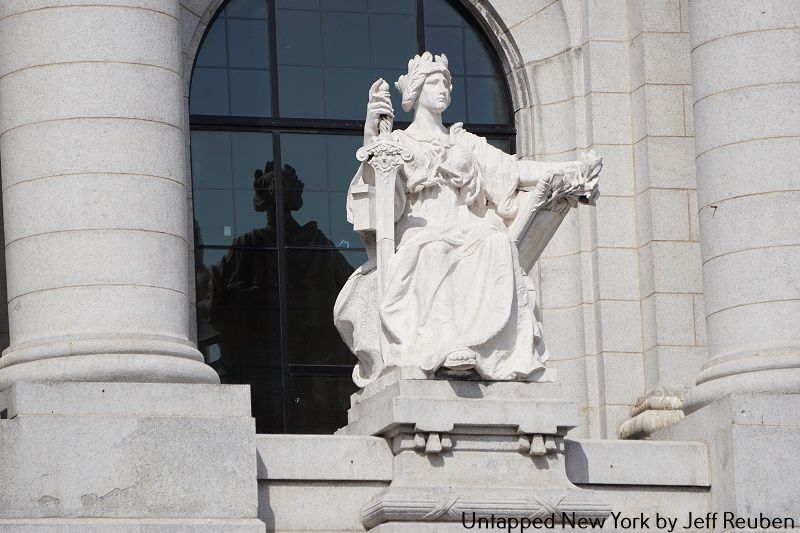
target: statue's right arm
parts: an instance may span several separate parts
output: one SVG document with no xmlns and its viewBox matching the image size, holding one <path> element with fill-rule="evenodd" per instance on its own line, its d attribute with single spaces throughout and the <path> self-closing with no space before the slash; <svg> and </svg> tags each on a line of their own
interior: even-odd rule
<svg viewBox="0 0 800 533">
<path fill-rule="evenodd" d="M 380 124 L 381 118 L 385 116 L 393 120 L 394 114 L 390 96 L 388 83 L 381 78 L 373 83 L 369 91 L 369 99 L 368 103 L 364 129 L 364 147 L 370 144 L 377 138 L 380 133 Z"/>
</svg>

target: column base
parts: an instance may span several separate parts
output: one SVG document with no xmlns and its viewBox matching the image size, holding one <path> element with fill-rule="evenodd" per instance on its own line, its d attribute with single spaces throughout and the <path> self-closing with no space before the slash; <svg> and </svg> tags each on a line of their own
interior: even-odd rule
<svg viewBox="0 0 800 533">
<path fill-rule="evenodd" d="M 186 341 L 166 338 L 115 338 L 114 337 L 62 340 L 9 347 L 0 359 L 0 390 L 18 382 L 125 382 L 148 383 L 195 383 L 218 384 L 219 378 L 215 371 L 204 363 L 202 355 Z"/>
<path fill-rule="evenodd" d="M 739 353 L 712 359 L 704 367 L 697 379 L 697 386 L 688 392 L 685 399 L 684 410 L 687 414 L 731 394 L 770 393 L 800 393 L 800 347 L 791 347 L 757 352 Z"/>
<path fill-rule="evenodd" d="M 248 386 L 186 384 L 108 383 L 19 383 L 0 392 L 0 528 L 4 531 L 122 531 L 182 532 L 229 531 L 255 533 L 259 527 L 256 470 L 255 425 L 250 413 L 250 398 Z"/>
</svg>

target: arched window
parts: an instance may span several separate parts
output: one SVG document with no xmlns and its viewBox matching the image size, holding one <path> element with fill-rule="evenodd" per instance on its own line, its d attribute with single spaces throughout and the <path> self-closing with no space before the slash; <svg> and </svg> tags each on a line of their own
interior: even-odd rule
<svg viewBox="0 0 800 533">
<path fill-rule="evenodd" d="M 225 383 L 250 383 L 258 432 L 330 433 L 345 424 L 350 394 L 355 391 L 350 376 L 355 360 L 341 341 L 332 322 L 332 307 L 339 290 L 352 271 L 365 261 L 366 253 L 345 218 L 345 193 L 358 164 L 353 154 L 361 144 L 367 89 L 379 76 L 394 83 L 414 54 L 426 50 L 447 54 L 454 84 L 452 104 L 444 117 L 446 122 L 464 121 L 468 130 L 482 134 L 507 152 L 513 148 L 514 131 L 508 91 L 496 55 L 469 16 L 448 0 L 229 0 L 209 26 L 195 63 L 190 98 L 198 338 L 199 347 Z M 412 117 L 402 111 L 397 92 L 393 90 L 396 127 L 405 127 Z"/>
</svg>

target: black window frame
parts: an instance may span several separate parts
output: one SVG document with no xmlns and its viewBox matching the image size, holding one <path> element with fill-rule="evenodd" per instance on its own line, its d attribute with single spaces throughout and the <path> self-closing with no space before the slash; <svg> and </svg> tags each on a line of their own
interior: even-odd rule
<svg viewBox="0 0 800 533">
<path fill-rule="evenodd" d="M 276 0 L 263 0 L 267 5 L 268 43 L 271 102 L 271 117 L 190 114 L 189 131 L 254 132 L 271 134 L 274 167 L 278 173 L 283 167 L 281 156 L 281 133 L 331 135 L 363 135 L 364 120 L 291 118 L 281 118 L 279 106 L 280 101 L 276 13 Z M 283 180 L 277 178 L 275 194 L 277 247 L 258 247 L 249 249 L 277 252 L 280 345 L 283 433 L 295 433 L 296 425 L 291 405 L 293 400 L 292 377 L 334 377 L 351 376 L 356 361 L 351 365 L 300 364 L 290 362 L 288 343 L 289 336 L 286 255 L 289 250 L 326 250 L 322 248 L 290 246 L 286 245 L 283 211 Z M 456 10 L 463 19 L 469 23 L 478 35 L 492 60 L 503 91 L 509 124 L 464 123 L 464 127 L 472 133 L 498 140 L 508 140 L 511 153 L 515 153 L 516 130 L 510 89 L 496 49 L 486 37 L 486 31 L 477 22 L 472 14 L 457 0 L 444 0 Z M 418 53 L 426 52 L 424 0 L 416 0 L 416 8 Z M 192 71 L 193 78 L 198 58 L 209 32 L 223 11 L 233 0 L 225 0 L 209 23 L 195 55 Z M 199 244 L 199 250 L 230 250 L 230 245 L 213 245 Z M 394 128 L 406 128 L 411 122 L 395 121 Z M 352 251 L 362 251 L 364 246 L 348 248 Z M 455 89 L 466 91 L 466 86 Z"/>
</svg>

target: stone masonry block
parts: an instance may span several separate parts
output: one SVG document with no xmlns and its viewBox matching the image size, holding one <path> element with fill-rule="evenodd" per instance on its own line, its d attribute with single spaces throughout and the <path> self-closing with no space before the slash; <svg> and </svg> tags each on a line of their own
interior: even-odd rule
<svg viewBox="0 0 800 533">
<path fill-rule="evenodd" d="M 598 248 L 597 253 L 597 267 L 599 282 L 599 298 L 604 299 L 628 299 L 632 300 L 638 298 L 639 293 L 638 264 L 637 251 L 633 249 L 613 248 Z"/>
<path fill-rule="evenodd" d="M 628 52 L 628 46 L 626 42 L 606 41 L 590 41 L 585 48 L 587 56 L 585 63 L 588 69 L 587 86 L 590 92 L 628 92 L 628 66 L 627 62 Z"/>
<path fill-rule="evenodd" d="M 647 114 L 647 134 L 653 136 L 679 136 L 684 135 L 684 108 L 683 85 L 660 85 L 646 84 L 645 89 L 645 102 Z"/>
<path fill-rule="evenodd" d="M 604 300 L 600 302 L 603 346 L 603 351 L 628 352 L 639 352 L 641 348 L 641 318 L 640 305 L 638 301 L 614 301 Z"/>
<path fill-rule="evenodd" d="M 631 139 L 630 124 L 630 97 L 627 93 L 623 94 L 609 93 L 592 93 L 587 98 L 587 103 L 591 111 L 591 122 L 592 126 L 591 133 L 592 143 L 607 144 L 629 144 Z"/>
<path fill-rule="evenodd" d="M 0 409 L 6 409 L 12 418 L 0 420 L 0 445 L 4 458 L 0 465 L 0 513 L 3 519 L 137 519 L 256 519 L 255 424 L 249 413 L 248 387 L 238 386 L 102 383 L 26 384 L 13 385 L 0 394 Z"/>
<path fill-rule="evenodd" d="M 633 248 L 637 246 L 636 229 L 636 220 L 635 199 L 631 197 L 613 197 L 607 196 L 597 203 L 596 209 L 597 225 L 597 244 L 601 247 L 626 247 Z"/>
<path fill-rule="evenodd" d="M 699 243 L 673 241 L 651 242 L 653 257 L 653 273 L 655 290 L 659 292 L 692 293 L 703 293 Z"/>
<path fill-rule="evenodd" d="M 671 294 L 655 293 L 654 296 L 657 331 L 657 341 L 659 345 L 686 345 L 691 346 L 695 344 L 694 296 L 690 294 Z"/>
</svg>

